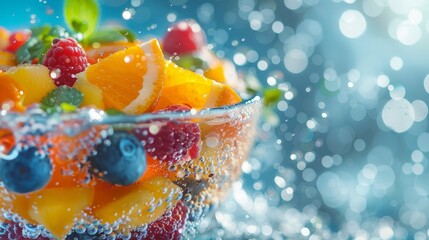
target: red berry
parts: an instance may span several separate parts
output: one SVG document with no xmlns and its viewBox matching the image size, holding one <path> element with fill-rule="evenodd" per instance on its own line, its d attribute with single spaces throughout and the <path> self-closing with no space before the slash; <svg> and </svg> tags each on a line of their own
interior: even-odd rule
<svg viewBox="0 0 429 240">
<path fill-rule="evenodd" d="M 9 44 L 6 48 L 5 50 L 8 51 L 12 52 L 16 52 L 19 48 L 25 44 L 27 40 L 31 37 L 31 31 L 27 30 L 20 30 L 22 31 L 17 31 L 12 33 L 9 37 Z"/>
<path fill-rule="evenodd" d="M 165 52 L 171 55 L 179 55 L 184 54 L 191 53 L 197 50 L 206 45 L 206 37 L 204 32 L 198 23 L 193 20 L 188 20 L 186 21 L 181 21 L 171 26 L 164 37 L 163 42 L 163 48 Z"/>
<path fill-rule="evenodd" d="M 147 153 L 156 159 L 164 161 L 175 162 L 184 159 L 184 157 L 189 155 L 191 158 L 199 155 L 194 151 L 199 151 L 198 145 L 200 141 L 200 128 L 196 123 L 192 123 L 172 121 L 169 121 L 162 125 L 156 133 L 147 128 L 136 128 L 135 133 L 142 142 Z M 155 112 L 159 114 L 163 113 L 182 112 L 186 112 L 190 110 L 189 107 L 182 105 L 174 105 L 162 110 Z M 189 150 L 192 150 L 190 155 L 188 154 Z M 194 145 L 197 145 L 196 150 Z"/>
<path fill-rule="evenodd" d="M 79 44 L 72 38 L 68 38 L 64 39 L 54 39 L 51 47 L 46 53 L 43 63 L 43 65 L 47 66 L 51 72 L 51 76 L 54 80 L 56 86 L 66 85 L 72 87 L 77 79 L 76 74 L 81 72 L 85 70 L 88 65 L 88 60 L 85 52 Z"/>
<path fill-rule="evenodd" d="M 157 220 L 149 224 L 146 233 L 145 237 L 141 238 L 136 237 L 131 239 L 154 240 L 162 239 L 165 240 L 177 240 L 181 239 L 181 232 L 185 225 L 188 215 L 188 209 L 184 203 L 181 201 L 176 204 L 176 205 L 171 211 L 166 213 Z"/>
<path fill-rule="evenodd" d="M 2 235 L 0 235 L 0 239 L 5 239 L 24 240 L 34 239 L 37 240 L 50 240 L 50 238 L 40 236 L 40 235 L 36 238 L 34 238 L 24 237 L 22 232 L 23 230 L 19 223 L 12 222 L 10 221 L 11 222 L 2 223 L 1 229 L 2 228 L 6 230 L 6 231 L 7 232 Z"/>
</svg>

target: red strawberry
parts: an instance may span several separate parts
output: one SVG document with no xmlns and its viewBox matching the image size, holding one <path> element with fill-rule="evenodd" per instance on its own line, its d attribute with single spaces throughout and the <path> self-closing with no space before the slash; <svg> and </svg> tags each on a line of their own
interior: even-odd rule
<svg viewBox="0 0 429 240">
<path fill-rule="evenodd" d="M 72 38 L 67 38 L 65 39 L 54 39 L 51 47 L 47 52 L 43 62 L 43 65 L 47 66 L 51 72 L 51 76 L 54 80 L 54 82 L 57 86 L 66 85 L 72 87 L 77 79 L 76 74 L 81 72 L 85 70 L 88 65 L 88 60 L 85 52 L 79 44 Z"/>
<path fill-rule="evenodd" d="M 135 129 L 135 133 L 142 142 L 146 150 L 146 152 L 154 158 L 163 161 L 176 162 L 185 158 L 183 157 L 188 156 L 192 159 L 197 158 L 199 151 L 200 129 L 197 123 L 188 123 L 173 121 L 169 121 L 161 127 L 156 133 L 152 133 L 148 127 Z M 174 105 L 155 113 L 181 112 L 186 112 L 190 110 L 189 107 L 182 105 Z"/>
<path fill-rule="evenodd" d="M 19 48 L 25 44 L 27 40 L 31 37 L 31 31 L 27 30 L 20 30 L 22 31 L 17 31 L 12 33 L 9 37 L 9 44 L 6 48 L 5 50 L 8 51 L 12 52 L 16 52 Z"/>
<path fill-rule="evenodd" d="M 187 20 L 185 21 L 181 21 L 171 26 L 164 37 L 163 42 L 163 48 L 165 52 L 171 55 L 179 55 L 184 54 L 191 53 L 197 50 L 206 45 L 206 37 L 204 32 L 198 23 L 193 20 Z"/>
</svg>

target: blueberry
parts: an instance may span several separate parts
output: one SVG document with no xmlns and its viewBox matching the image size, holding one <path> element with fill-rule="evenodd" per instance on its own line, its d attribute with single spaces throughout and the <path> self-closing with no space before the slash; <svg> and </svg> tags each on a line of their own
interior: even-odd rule
<svg viewBox="0 0 429 240">
<path fill-rule="evenodd" d="M 129 185 L 137 181 L 142 176 L 146 169 L 146 156 L 142 145 L 138 139 L 133 135 L 124 131 L 116 131 L 113 135 L 109 136 L 100 143 L 96 148 L 97 155 L 89 157 L 90 165 L 91 163 L 90 171 L 97 176 L 110 183 L 120 185 Z"/>
<path fill-rule="evenodd" d="M 0 178 L 3 182 L 6 188 L 17 193 L 29 193 L 43 188 L 50 180 L 52 171 L 52 164 L 47 154 L 42 154 L 38 153 L 38 149 L 35 147 L 31 147 L 20 150 L 15 159 L 10 160 L 0 159 Z"/>
<path fill-rule="evenodd" d="M 88 233 L 79 234 L 75 232 L 73 232 L 67 236 L 66 239 L 67 240 L 92 240 L 101 239 L 97 236 L 95 236 L 87 234 Z"/>
</svg>

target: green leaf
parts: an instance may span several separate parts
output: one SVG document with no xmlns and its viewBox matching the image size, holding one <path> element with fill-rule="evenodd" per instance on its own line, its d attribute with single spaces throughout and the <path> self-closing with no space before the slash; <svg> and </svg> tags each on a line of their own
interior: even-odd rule
<svg viewBox="0 0 429 240">
<path fill-rule="evenodd" d="M 275 105 L 280 100 L 282 95 L 282 91 L 276 88 L 268 88 L 263 91 L 264 102 L 264 106 L 267 107 L 271 107 Z"/>
<path fill-rule="evenodd" d="M 50 29 L 50 31 L 44 36 L 46 41 L 47 39 L 45 38 L 51 38 L 48 40 L 52 40 L 54 38 L 66 38 L 70 35 L 64 27 L 59 26 L 55 26 Z"/>
<path fill-rule="evenodd" d="M 135 33 L 128 29 L 122 28 L 118 28 L 117 30 L 130 42 L 134 42 L 137 38 L 135 34 Z"/>
<path fill-rule="evenodd" d="M 110 108 L 111 109 L 106 109 L 105 112 L 106 114 L 111 116 L 118 115 L 123 115 L 124 113 L 116 109 Z"/>
<path fill-rule="evenodd" d="M 72 112 L 76 110 L 77 108 L 77 106 L 67 103 L 62 103 L 61 102 L 60 107 L 63 112 Z"/>
<path fill-rule="evenodd" d="M 183 55 L 175 57 L 171 60 L 179 66 L 183 68 L 188 69 L 194 71 L 198 69 L 205 69 L 208 67 L 206 62 L 200 58 L 191 54 L 187 54 L 189 55 Z"/>
<path fill-rule="evenodd" d="M 53 90 L 46 96 L 42 99 L 41 104 L 42 109 L 43 109 L 49 113 L 57 112 L 62 111 L 69 111 L 74 108 L 69 105 L 75 106 L 75 108 L 79 107 L 82 103 L 83 97 L 82 93 L 76 89 L 65 85 L 57 88 Z"/>
<path fill-rule="evenodd" d="M 132 42 L 136 40 L 136 37 L 134 33 L 130 30 L 123 28 L 107 28 L 105 29 L 101 29 L 89 36 L 86 43 L 91 44 L 96 42 L 103 43 L 108 42 L 125 41 Z"/>
<path fill-rule="evenodd" d="M 36 27 L 31 29 L 32 33 L 32 37 L 21 47 L 18 49 L 17 53 L 18 62 L 19 64 L 28 63 L 32 63 L 34 59 L 38 59 L 39 63 L 43 62 L 43 57 L 46 52 L 50 47 L 53 39 L 56 38 L 65 38 L 69 36 L 69 34 L 65 28 L 59 26 L 55 26 L 51 28 L 49 25 L 44 25 L 46 26 Z"/>
<path fill-rule="evenodd" d="M 50 25 L 43 25 L 45 26 L 40 26 L 34 27 L 30 29 L 32 33 L 33 38 L 34 37 L 39 36 L 43 36 L 49 33 L 50 29 L 51 29 Z"/>
<path fill-rule="evenodd" d="M 99 17 L 99 6 L 96 0 L 64 0 L 64 12 L 65 20 L 67 24 L 74 32 L 81 33 L 85 38 L 91 35 L 96 29 L 98 23 Z"/>
<path fill-rule="evenodd" d="M 19 64 L 28 63 L 32 63 L 33 59 L 35 59 L 45 52 L 46 49 L 42 40 L 36 37 L 31 37 L 25 44 L 19 48 L 16 54 L 17 55 L 17 59 Z"/>
</svg>

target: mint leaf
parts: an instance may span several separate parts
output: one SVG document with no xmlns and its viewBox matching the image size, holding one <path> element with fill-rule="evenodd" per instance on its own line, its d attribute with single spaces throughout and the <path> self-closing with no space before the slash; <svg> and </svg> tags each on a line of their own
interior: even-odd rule
<svg viewBox="0 0 429 240">
<path fill-rule="evenodd" d="M 135 33 L 128 29 L 122 28 L 118 28 L 117 31 L 121 33 L 129 42 L 134 42 L 137 38 L 135 34 Z"/>
<path fill-rule="evenodd" d="M 76 110 L 77 108 L 77 106 L 67 103 L 62 103 L 61 102 L 60 107 L 63 112 L 72 112 Z"/>
<path fill-rule="evenodd" d="M 172 61 L 178 65 L 179 66 L 183 68 L 195 71 L 195 70 L 200 69 L 204 69 L 208 68 L 207 63 L 203 60 L 200 58 L 191 54 L 187 54 L 189 55 L 183 55 L 176 57 L 172 58 Z"/>
<path fill-rule="evenodd" d="M 49 25 L 45 25 L 43 26 L 39 26 L 31 28 L 30 29 L 32 33 L 32 35 L 33 37 L 38 36 L 46 35 L 50 31 L 51 27 Z"/>
<path fill-rule="evenodd" d="M 106 108 L 105 113 L 110 116 L 119 115 L 123 115 L 124 113 L 116 109 L 110 108 L 111 109 L 107 109 Z"/>
<path fill-rule="evenodd" d="M 57 88 L 53 90 L 46 96 L 42 99 L 41 104 L 42 109 L 43 109 L 49 113 L 64 111 L 68 112 L 74 109 L 69 105 L 75 106 L 76 108 L 80 106 L 83 100 L 83 96 L 81 92 L 74 88 L 65 85 Z"/>
<path fill-rule="evenodd" d="M 104 28 L 106 29 L 101 29 L 96 32 L 90 36 L 89 36 L 87 40 L 87 44 L 91 44 L 97 42 L 102 43 L 109 42 L 124 41 L 133 42 L 137 39 L 136 38 L 135 34 L 130 30 L 123 28 Z"/>
<path fill-rule="evenodd" d="M 74 32 L 81 33 L 85 38 L 91 35 L 96 29 L 98 23 L 99 17 L 99 8 L 97 0 L 64 0 L 64 12 L 65 20 L 67 24 Z"/>
<path fill-rule="evenodd" d="M 69 34 L 63 27 L 57 26 L 51 27 L 48 25 L 44 25 L 46 26 L 36 27 L 31 29 L 32 33 L 32 37 L 21 47 L 18 50 L 16 54 L 17 58 L 19 64 L 28 63 L 32 63 L 35 59 L 39 61 L 39 63 L 43 62 L 43 57 L 46 52 L 50 47 L 53 39 L 56 38 L 65 38 L 69 36 Z"/>
<path fill-rule="evenodd" d="M 264 106 L 267 107 L 271 107 L 275 105 L 280 100 L 282 95 L 282 91 L 277 88 L 266 88 L 268 89 L 264 89 L 263 95 L 264 99 Z"/>
<path fill-rule="evenodd" d="M 17 59 L 19 64 L 28 63 L 32 63 L 33 59 L 36 59 L 45 52 L 46 49 L 42 40 L 34 37 L 31 37 L 25 44 L 19 48 L 16 54 L 17 55 Z"/>
</svg>

